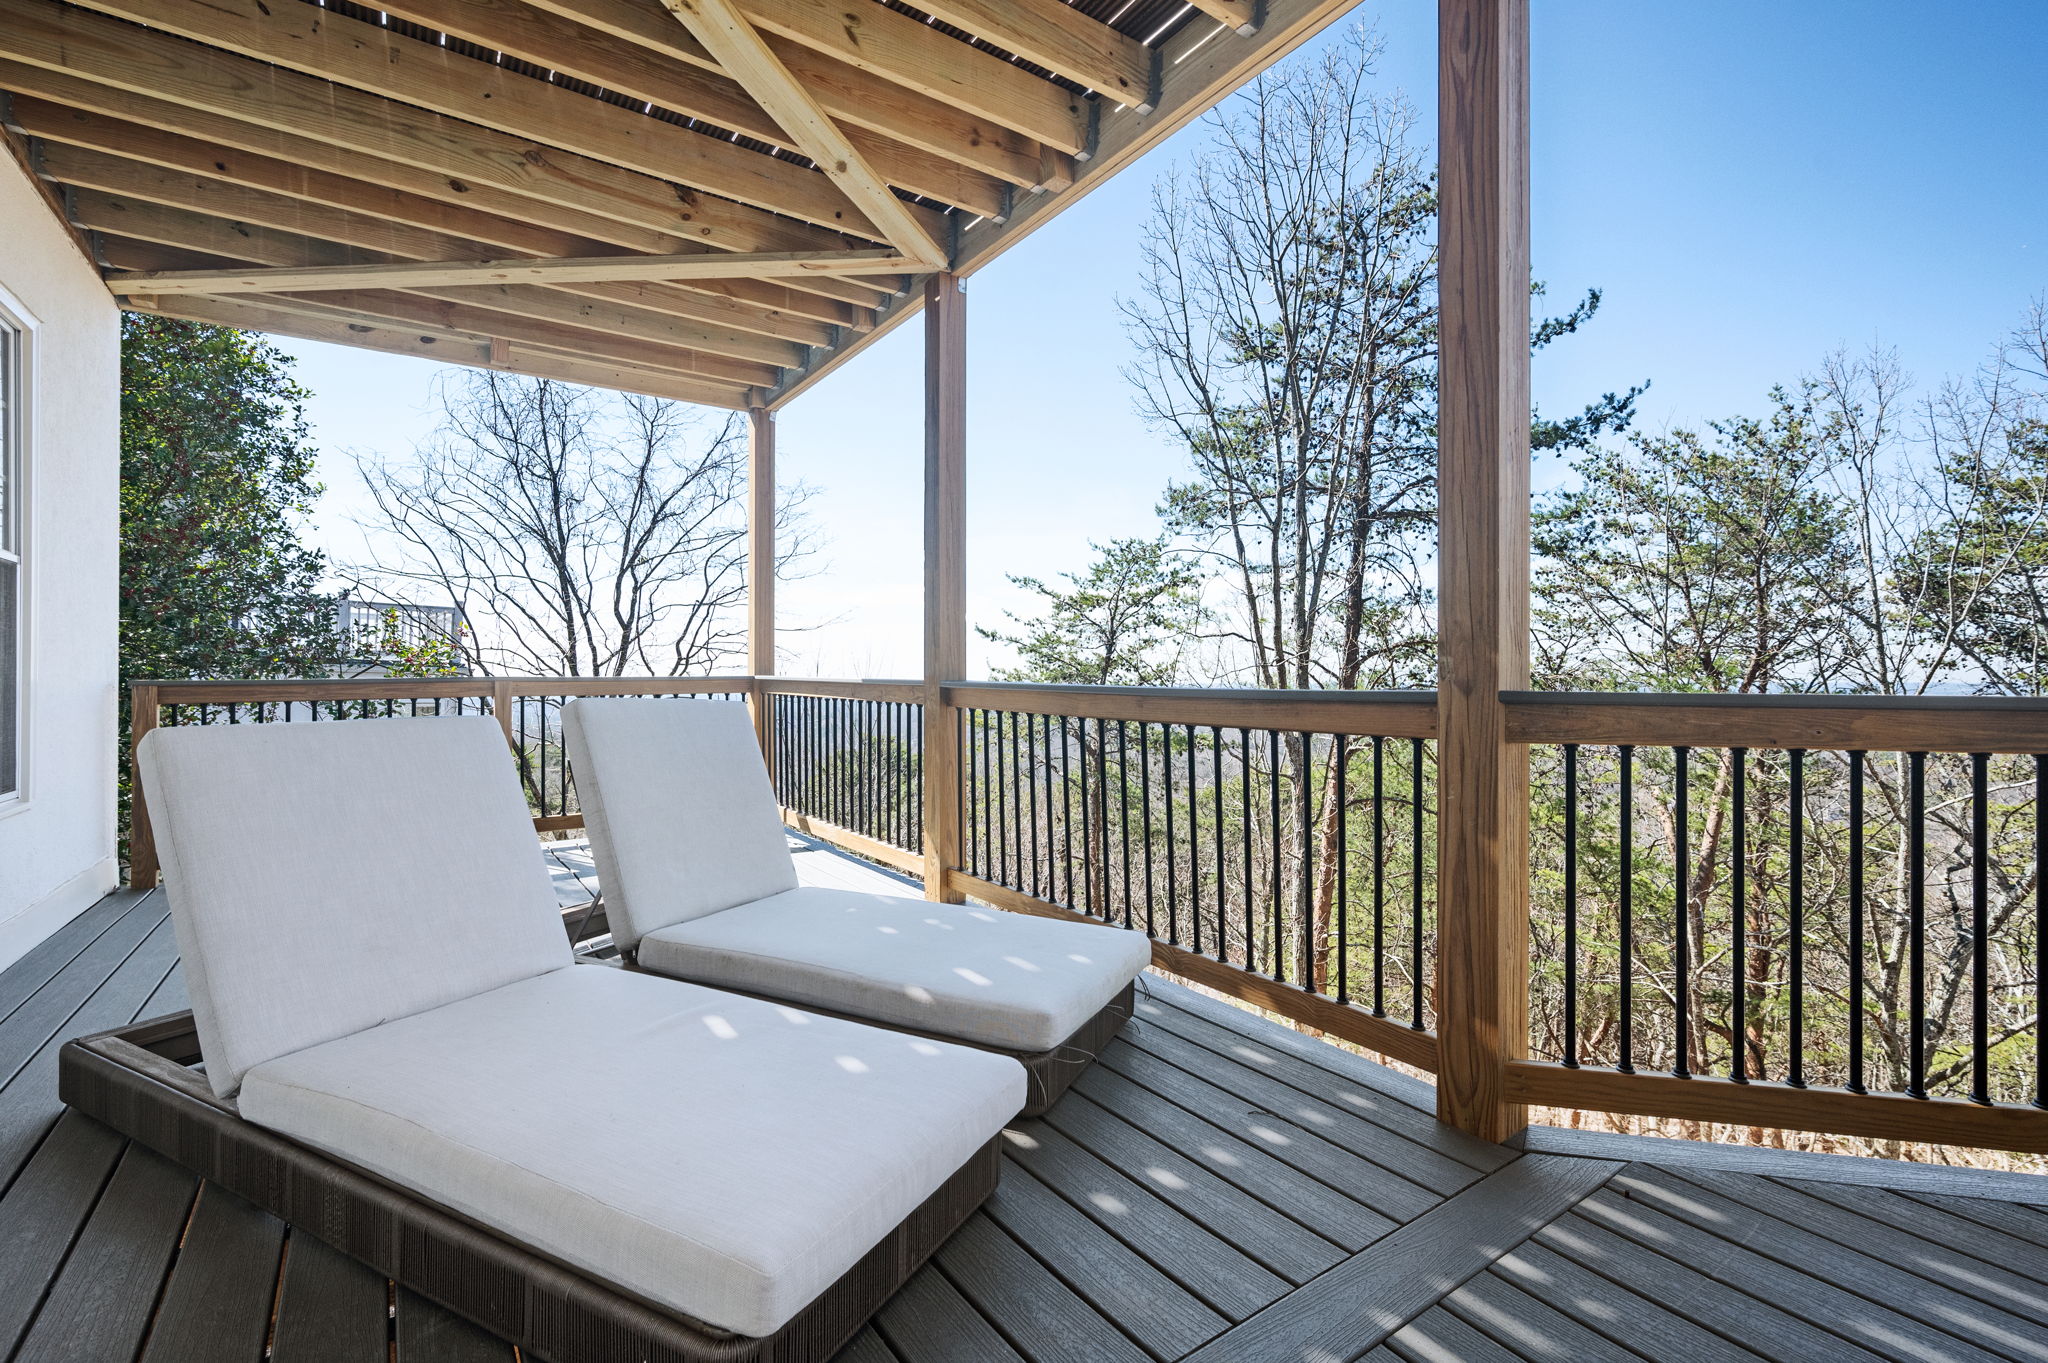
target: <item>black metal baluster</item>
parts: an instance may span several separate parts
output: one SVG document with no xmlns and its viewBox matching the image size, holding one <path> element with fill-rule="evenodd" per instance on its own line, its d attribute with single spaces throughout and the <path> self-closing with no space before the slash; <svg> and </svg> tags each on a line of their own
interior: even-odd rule
<svg viewBox="0 0 2048 1363">
<path fill-rule="evenodd" d="M 2035 777 L 2035 951 L 2034 974 L 2036 997 L 2035 1045 L 2035 1107 L 2048 1110 L 2048 755 L 2036 755 L 2034 759 Z"/>
<path fill-rule="evenodd" d="M 1789 910 L 1790 928 L 1788 967 L 1790 1048 L 1787 1083 L 1794 1087 L 1805 1087 L 1805 862 L 1805 750 L 1793 749 L 1788 754 L 1790 785 L 1788 794 Z"/>
<path fill-rule="evenodd" d="M 1202 937 L 1200 916 L 1200 899 L 1201 879 L 1199 845 L 1198 792 L 1196 765 L 1197 740 L 1194 724 L 1185 725 L 1188 806 L 1187 819 L 1189 874 L 1188 900 L 1191 935 L 1191 950 L 1199 954 L 1202 950 Z"/>
<path fill-rule="evenodd" d="M 1301 954 L 1298 975 L 1304 988 L 1314 991 L 1316 951 L 1314 903 L 1316 868 L 1313 846 L 1314 819 L 1313 790 L 1313 738 L 1304 732 L 1300 737 L 1302 758 L 1296 802 L 1301 811 L 1300 856 L 1296 892 L 1300 913 Z"/>
<path fill-rule="evenodd" d="M 1675 1006 L 1675 1048 L 1673 1073 L 1680 1077 L 1689 1077 L 1690 1015 L 1689 987 L 1691 968 L 1689 932 L 1689 880 L 1687 863 L 1689 856 L 1689 746 L 1674 747 L 1674 927 L 1673 994 Z"/>
<path fill-rule="evenodd" d="M 1228 911 L 1227 898 L 1227 864 L 1223 796 L 1223 745 L 1220 726 L 1211 726 L 1213 831 L 1215 855 L 1216 914 L 1217 918 L 1215 935 L 1218 960 L 1228 963 L 1227 934 Z"/>
<path fill-rule="evenodd" d="M 1140 794 L 1144 851 L 1143 866 L 1144 902 L 1144 922 L 1147 935 L 1154 935 L 1153 819 L 1152 814 L 1150 770 L 1149 722 L 1141 721 L 1139 727 L 1139 745 L 1141 768 Z"/>
<path fill-rule="evenodd" d="M 1284 956 L 1285 938 L 1283 919 L 1283 831 L 1281 823 L 1280 733 L 1276 730 L 1269 732 L 1269 826 L 1271 849 L 1272 902 L 1271 906 L 1272 946 L 1271 962 L 1274 979 L 1284 982 L 1286 977 Z"/>
<path fill-rule="evenodd" d="M 1069 717 L 1062 715 L 1059 719 L 1061 814 L 1060 824 L 1062 851 L 1063 884 L 1062 903 L 1069 908 L 1076 907 L 1073 889 L 1072 748 Z"/>
<path fill-rule="evenodd" d="M 1339 1003 L 1348 1003 L 1348 885 L 1350 868 L 1348 834 L 1348 786 L 1349 768 L 1348 735 L 1332 735 L 1332 760 L 1335 765 L 1335 873 L 1336 983 L 1332 994 Z M 1378 769 L 1375 761 L 1375 789 L 1378 789 Z"/>
<path fill-rule="evenodd" d="M 1618 1071 L 1634 1073 L 1632 1039 L 1634 954 L 1633 931 L 1634 852 L 1633 827 L 1633 745 L 1619 745 L 1618 752 L 1620 771 L 1619 837 L 1621 857 L 1621 879 L 1619 891 L 1619 929 L 1618 938 L 1620 1005 L 1618 1021 Z"/>
<path fill-rule="evenodd" d="M 1169 933 L 1169 944 L 1179 945 L 1176 833 L 1174 811 L 1172 725 L 1162 725 L 1162 770 L 1165 852 L 1165 877 Z"/>
<path fill-rule="evenodd" d="M 1748 924 L 1747 911 L 1747 825 L 1746 820 L 1747 748 L 1731 748 L 1732 774 L 1731 916 L 1733 921 L 1731 969 L 1733 982 L 1731 1006 L 1732 1016 L 1731 1079 L 1739 1084 L 1748 1082 L 1746 1046 L 1747 1003 L 1746 988 Z"/>
<path fill-rule="evenodd" d="M 1972 1039 L 1972 1102 L 1990 1104 L 1988 995 L 1989 991 L 1989 793 L 1988 773 L 1989 753 L 1972 753 L 1972 863 L 1971 886 L 1973 1030 Z M 2042 990 L 2041 980 L 2036 980 L 2037 995 Z"/>
<path fill-rule="evenodd" d="M 1577 1014 L 1578 1010 L 1578 864 L 1577 860 L 1579 783 L 1578 768 L 1579 746 L 1568 742 L 1563 748 L 1565 798 L 1563 833 L 1564 915 L 1563 1066 L 1578 1068 Z"/>
<path fill-rule="evenodd" d="M 1908 873 L 1909 945 L 1909 1068 L 1908 1095 L 1917 1098 L 1926 1098 L 1925 1085 L 1925 826 L 1925 753 L 1916 752 L 1909 755 Z"/>
<path fill-rule="evenodd" d="M 1120 888 L 1121 892 L 1123 925 L 1126 929 L 1133 927 L 1131 893 L 1132 879 L 1130 849 L 1130 825 L 1128 769 L 1128 742 L 1127 721 L 1118 719 L 1118 787 L 1119 829 L 1122 846 L 1122 872 Z"/>
<path fill-rule="evenodd" d="M 1865 1093 L 1864 1049 L 1865 969 L 1865 904 L 1864 895 L 1865 849 L 1864 809 L 1865 793 L 1865 753 L 1853 750 L 1849 754 L 1849 838 L 1847 892 L 1849 900 L 1849 942 L 1848 983 L 1850 1008 L 1848 1045 L 1849 1071 L 1847 1090 L 1856 1093 Z"/>
<path fill-rule="evenodd" d="M 1372 774 L 1372 833 L 1373 979 L 1373 1010 L 1374 1016 L 1385 1017 L 1385 952 L 1384 871 L 1383 766 L 1384 750 L 1382 736 L 1374 735 L 1371 740 Z"/>
<path fill-rule="evenodd" d="M 1411 739 L 1412 770 L 1411 775 L 1412 824 L 1411 831 L 1412 962 L 1412 1015 L 1410 1025 L 1413 1030 L 1425 1030 L 1424 915 L 1424 891 L 1423 887 L 1425 844 L 1424 823 L 1424 740 Z"/>
<path fill-rule="evenodd" d="M 1252 853 L 1253 827 L 1251 793 L 1253 777 L 1250 729 L 1240 728 L 1241 794 L 1241 857 L 1242 865 L 1245 969 L 1256 970 L 1256 940 L 1254 898 L 1254 869 Z"/>
<path fill-rule="evenodd" d="M 1022 892 L 1026 883 L 1023 866 L 1025 851 L 1023 832 L 1023 776 L 1018 733 L 1019 723 L 1025 716 L 1012 713 L 1007 716 L 1008 743 L 1007 748 L 1008 774 L 1006 794 L 1006 808 L 1010 819 L 1005 865 L 1011 877 L 1006 883 Z"/>
<path fill-rule="evenodd" d="M 1100 900 L 1095 872 L 1097 840 L 1095 834 L 1095 822 L 1090 797 L 1089 768 L 1088 719 L 1084 715 L 1076 720 L 1077 742 L 1079 749 L 1079 779 L 1078 792 L 1081 810 L 1082 854 L 1081 862 L 1083 902 L 1084 911 L 1099 917 L 1107 917 Z M 1099 723 L 1097 752 L 1100 748 Z"/>
<path fill-rule="evenodd" d="M 1038 716 L 1026 714 L 1025 719 L 1027 728 L 1026 751 L 1029 787 L 1031 875 L 1031 894 L 1036 898 L 1042 898 L 1040 875 L 1040 816 L 1038 782 Z"/>
</svg>

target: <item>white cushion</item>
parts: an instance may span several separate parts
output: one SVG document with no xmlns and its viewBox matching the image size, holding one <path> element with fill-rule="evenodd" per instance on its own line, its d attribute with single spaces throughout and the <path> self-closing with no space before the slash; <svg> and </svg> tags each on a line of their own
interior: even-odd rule
<svg viewBox="0 0 2048 1363">
<path fill-rule="evenodd" d="M 1025 1101 L 1026 1074 L 1014 1060 L 614 969 L 576 965 L 260 1065 L 246 1075 L 239 1106 L 243 1116 L 424 1195 L 561 1261 L 673 1310 L 746 1336 L 770 1335 L 852 1266 L 1000 1130 Z"/>
<path fill-rule="evenodd" d="M 630 950 L 647 932 L 794 888 L 799 882 L 747 707 L 730 701 L 623 699 L 579 699 L 564 707 L 563 731 L 615 942 Z"/>
<path fill-rule="evenodd" d="M 140 769 L 209 1080 L 219 1096 L 231 1097 L 246 1070 L 267 1060 L 569 964 L 572 956 L 507 746 L 497 722 L 482 716 L 154 729 L 140 745 Z"/>
<path fill-rule="evenodd" d="M 638 960 L 648 970 L 716 986 L 738 989 L 972 1042 L 1022 1051 L 1043 1051 L 1060 1043 L 1114 998 L 1150 961 L 1150 942 L 1138 932 L 891 896 L 821 888 L 802 888 L 651 932 L 640 942 Z"/>
</svg>

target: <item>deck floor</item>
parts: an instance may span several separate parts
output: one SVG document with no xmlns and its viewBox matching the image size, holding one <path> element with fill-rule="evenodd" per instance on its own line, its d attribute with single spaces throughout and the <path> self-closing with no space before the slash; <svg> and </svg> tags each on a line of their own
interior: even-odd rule
<svg viewBox="0 0 2048 1363">
<path fill-rule="evenodd" d="M 1348 1053 L 1148 975 L 1135 1022 L 1051 1113 L 1013 1129 L 1000 1189 L 842 1355 L 843 1363 L 1288 1363 L 1645 1359 L 2048 1361 L 2048 1180 L 1539 1131 L 1524 1151 L 1478 1143 L 1433 1121 L 1428 1088 Z M 395 1363 L 512 1361 L 512 1348 L 56 1102 L 55 1059 L 62 1040 L 187 1006 L 161 895 L 109 897 L 0 975 L 0 1359 Z M 808 843 L 797 858 L 806 882 L 915 892 L 915 884 Z M 550 854 L 567 904 L 592 876 L 575 847 Z"/>
</svg>

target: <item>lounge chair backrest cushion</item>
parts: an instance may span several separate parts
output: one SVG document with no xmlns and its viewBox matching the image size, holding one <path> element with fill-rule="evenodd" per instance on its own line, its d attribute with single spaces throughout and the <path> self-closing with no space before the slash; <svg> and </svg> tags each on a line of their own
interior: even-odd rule
<svg viewBox="0 0 2048 1363">
<path fill-rule="evenodd" d="M 204 1060 L 215 1093 L 232 1098 L 246 1070 L 265 1061 L 572 964 L 571 952 L 502 732 L 489 717 L 444 717 L 154 729 L 140 745 L 140 768 Z"/>
<path fill-rule="evenodd" d="M 736 702 L 651 699 L 580 699 L 564 708 L 564 734 L 614 940 L 623 949 L 633 949 L 643 934 L 793 889 L 799 881 L 747 707 Z"/>
</svg>

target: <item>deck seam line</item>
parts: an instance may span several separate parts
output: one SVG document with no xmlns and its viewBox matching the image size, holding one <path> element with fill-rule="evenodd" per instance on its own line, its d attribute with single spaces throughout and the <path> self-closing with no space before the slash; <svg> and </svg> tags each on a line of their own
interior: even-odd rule
<svg viewBox="0 0 2048 1363">
<path fill-rule="evenodd" d="M 1625 1166 L 1617 1161 L 1522 1154 L 1427 1213 L 1335 1265 L 1189 1355 L 1182 1363 L 1228 1363 L 1248 1357 L 1270 1357 L 1275 1344 L 1330 1363 L 1358 1359 L 1391 1339 L 1400 1330 L 1610 1182 Z M 1421 1262 L 1446 1223 L 1455 1227 L 1475 1214 L 1487 1218 L 1493 1241 L 1479 1244 L 1476 1232 L 1451 1243 L 1469 1257 L 1448 1265 L 1428 1267 Z M 1370 1318 L 1360 1318 L 1363 1294 L 1354 1279 L 1384 1263 L 1395 1277 L 1408 1274 L 1406 1314 L 1396 1314 L 1387 1303 L 1395 1296 L 1380 1283 Z M 1305 1309 L 1309 1312 L 1283 1342 L 1264 1337 Z M 1316 1336 L 1318 1329 L 1327 1334 L 1332 1324 L 1342 1331 L 1341 1353 L 1331 1352 L 1332 1341 Z M 1524 1183 L 1552 1178 L 1556 1186 L 1528 1198 Z M 1233 1349 L 1233 1335 L 1246 1334 L 1255 1353 Z M 1512 1208 L 1524 1208 L 1518 1223 Z"/>
<path fill-rule="evenodd" d="M 0 1016 L 0 1026 L 35 999 L 43 989 L 54 983 L 75 961 L 130 914 L 139 910 L 152 892 L 143 892 L 134 902 L 120 912 L 115 914 L 88 937 L 52 971 L 49 976 Z M 26 960 L 26 952 L 23 959 L 11 963 L 4 969 L 11 971 Z"/>
</svg>

